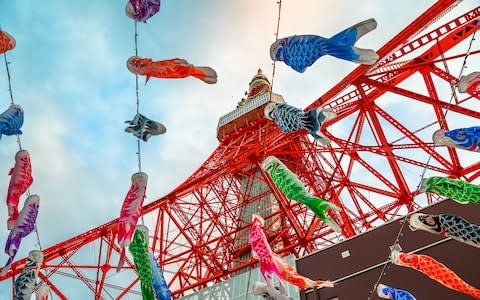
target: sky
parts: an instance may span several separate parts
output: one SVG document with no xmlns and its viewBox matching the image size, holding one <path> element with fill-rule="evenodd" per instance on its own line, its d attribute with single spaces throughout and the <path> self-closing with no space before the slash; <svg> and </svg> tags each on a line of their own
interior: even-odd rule
<svg viewBox="0 0 480 300">
<path fill-rule="evenodd" d="M 125 122 L 135 115 L 135 77 L 125 67 L 126 60 L 134 54 L 133 23 L 124 13 L 125 1 L 73 1 L 45 0 L 40 3 L 26 0 L 0 0 L 0 27 L 16 38 L 16 48 L 7 53 L 12 80 L 14 99 L 25 111 L 22 140 L 23 147 L 30 152 L 34 181 L 30 191 L 41 196 L 38 226 L 42 247 L 47 247 L 118 217 L 121 205 L 130 185 L 130 175 L 137 171 L 136 138 L 124 132 Z M 162 122 L 167 128 L 167 133 L 142 144 L 142 168 L 149 176 L 146 204 L 151 202 L 172 190 L 194 172 L 217 146 L 216 129 L 219 117 L 234 109 L 248 87 L 248 83 L 259 67 L 270 79 L 272 67 L 268 49 L 274 40 L 277 11 L 276 0 L 207 0 L 201 1 L 163 0 L 160 12 L 145 24 L 138 24 L 139 55 L 159 60 L 178 57 L 200 66 L 212 66 L 218 73 L 218 84 L 208 85 L 194 78 L 178 80 L 151 79 L 146 86 L 140 78 L 140 111 L 150 118 Z M 431 1 L 383 1 L 283 0 L 280 36 L 307 33 L 329 36 L 356 23 L 372 17 L 378 21 L 377 29 L 363 37 L 357 44 L 364 48 L 378 49 L 435 2 Z M 285 65 L 277 64 L 273 91 L 283 95 L 287 102 L 298 107 L 306 107 L 355 68 L 355 64 L 324 56 L 303 74 L 297 73 Z M 6 194 L 9 180 L 8 171 L 12 167 L 18 147 L 14 137 L 4 136 L 0 141 L 0 192 Z M 8 81 L 3 63 L 0 67 L 0 111 L 9 106 Z M 37 242 L 32 234 L 24 240 L 17 257 L 22 258 Z M 446 17 L 453 17 L 477 5 L 476 1 L 467 0 Z M 4 200 L 0 203 L 0 224 L 6 224 L 6 206 Z M 0 226 L 0 245 L 8 234 L 5 226 Z M 9 285 L 0 281 L 0 299 L 4 299 L 4 292 Z M 0 256 L 0 265 L 7 259 L 6 255 Z"/>
</svg>

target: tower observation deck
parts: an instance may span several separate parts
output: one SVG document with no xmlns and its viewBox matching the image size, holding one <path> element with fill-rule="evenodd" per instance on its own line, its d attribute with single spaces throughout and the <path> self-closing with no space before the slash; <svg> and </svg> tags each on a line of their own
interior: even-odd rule
<svg viewBox="0 0 480 300">
<path fill-rule="evenodd" d="M 238 104 L 236 109 L 228 113 L 220 118 L 217 127 L 217 139 L 221 141 L 230 134 L 259 119 L 263 116 L 264 107 L 270 102 L 281 103 L 285 103 L 284 98 L 280 95 L 275 93 L 271 93 L 271 86 L 266 76 L 263 74 L 260 68 L 252 79 L 249 85 L 249 90 L 247 94 L 247 98 L 243 98 Z"/>
</svg>

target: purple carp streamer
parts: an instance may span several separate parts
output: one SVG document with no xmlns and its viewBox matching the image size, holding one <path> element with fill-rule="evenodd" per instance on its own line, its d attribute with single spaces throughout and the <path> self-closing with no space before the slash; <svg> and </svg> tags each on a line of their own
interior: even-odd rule
<svg viewBox="0 0 480 300">
<path fill-rule="evenodd" d="M 138 22 L 145 22 L 154 15 L 159 12 L 160 8 L 160 0 L 129 0 L 126 6 L 125 11 L 127 16 L 132 19 Z"/>
<path fill-rule="evenodd" d="M 39 203 L 40 199 L 38 195 L 31 195 L 26 199 L 23 207 L 18 216 L 18 218 L 14 228 L 10 232 L 9 236 L 8 236 L 5 248 L 5 253 L 10 256 L 1 273 L 2 276 L 8 271 L 10 266 L 13 261 L 20 246 L 21 240 L 35 230 L 36 225 L 36 219 L 38 214 L 39 208 Z"/>
</svg>

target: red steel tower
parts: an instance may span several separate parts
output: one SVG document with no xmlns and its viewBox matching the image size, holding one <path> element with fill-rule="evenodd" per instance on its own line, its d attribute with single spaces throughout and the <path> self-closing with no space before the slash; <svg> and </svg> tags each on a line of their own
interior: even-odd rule
<svg viewBox="0 0 480 300">
<path fill-rule="evenodd" d="M 311 140 L 305 132 L 283 133 L 272 123 L 263 117 L 263 105 L 269 101 L 283 101 L 282 97 L 273 93 L 270 99 L 268 78 L 258 73 L 251 84 L 248 97 L 238 108 L 220 120 L 218 130 L 219 145 L 205 162 L 183 183 L 168 194 L 143 208 L 143 215 L 152 215 L 155 221 L 149 225 L 151 247 L 163 268 L 174 296 L 178 297 L 224 279 L 256 262 L 247 255 L 250 250 L 245 241 L 250 213 L 262 213 L 267 220 L 268 236 L 276 252 L 283 255 L 292 254 L 299 257 L 370 229 L 377 225 L 391 220 L 407 212 L 407 208 L 416 209 L 434 202 L 436 198 L 419 194 L 417 185 L 423 171 L 472 181 L 480 176 L 480 163 L 473 160 L 461 150 L 434 147 L 430 136 L 435 129 L 459 125 L 463 119 L 478 124 L 480 95 L 457 94 L 455 90 L 459 68 L 467 56 L 475 59 L 480 51 L 474 48 L 467 54 L 470 38 L 479 27 L 480 6 L 441 25 L 434 23 L 447 12 L 455 8 L 457 1 L 443 0 L 437 2 L 379 50 L 380 59 L 375 66 L 361 65 L 308 107 L 322 106 L 334 109 L 338 116 L 326 124 L 324 133 L 334 142 L 327 148 Z M 117 219 L 44 250 L 45 258 L 41 277 L 60 299 L 75 299 L 71 286 L 77 284 L 75 290 L 90 290 L 96 299 L 120 299 L 128 294 L 139 294 L 133 264 L 128 260 L 125 270 L 117 274 L 112 268 L 117 262 L 120 249 L 115 241 Z M 344 228 L 341 235 L 334 233 L 303 206 L 286 198 L 260 169 L 259 165 L 268 154 L 280 158 L 305 184 L 312 194 L 328 199 L 343 209 L 341 213 L 331 215 Z M 1 280 L 10 280 L 21 271 L 25 258 L 13 263 L 12 269 Z M 92 260 L 91 248 L 97 257 Z"/>
</svg>

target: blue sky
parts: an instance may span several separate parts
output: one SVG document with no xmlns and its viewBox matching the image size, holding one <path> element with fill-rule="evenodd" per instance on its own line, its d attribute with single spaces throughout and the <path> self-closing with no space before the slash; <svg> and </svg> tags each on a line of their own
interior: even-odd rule
<svg viewBox="0 0 480 300">
<path fill-rule="evenodd" d="M 38 224 L 43 248 L 52 245 L 117 217 L 124 197 L 130 185 L 130 175 L 136 171 L 136 139 L 123 132 L 125 120 L 131 119 L 135 113 L 135 78 L 125 67 L 126 60 L 134 54 L 133 23 L 124 13 L 125 1 L 54 1 L 0 0 L 0 26 L 15 37 L 18 46 L 8 53 L 15 101 L 25 109 L 22 143 L 31 155 L 34 179 L 31 191 L 41 196 Z M 222 0 L 210 1 L 163 0 L 160 12 L 145 24 L 139 24 L 139 54 L 159 60 L 180 57 L 194 64 L 214 67 L 218 74 L 218 84 L 209 86 L 194 78 L 179 80 L 151 80 L 145 87 L 142 80 L 140 95 L 142 113 L 167 125 L 167 134 L 142 143 L 143 169 L 149 176 L 146 204 L 161 197 L 187 178 L 217 146 L 216 129 L 218 118 L 234 108 L 246 89 L 251 78 L 260 66 L 270 78 L 271 66 L 268 50 L 274 39 L 277 8 L 275 1 L 259 0 L 229 1 Z M 378 28 L 361 39 L 359 45 L 364 48 L 378 49 L 435 1 L 345 1 L 285 0 L 283 6 L 280 36 L 309 33 L 329 36 L 360 21 L 373 17 L 378 21 Z M 278 63 L 274 91 L 283 95 L 289 103 L 304 108 L 357 66 L 325 56 L 302 75 L 294 72 L 288 67 Z M 13 163 L 17 147 L 14 137 L 2 137 L 0 144 L 0 191 L 6 194 L 9 178 L 7 174 Z M 0 110 L 6 109 L 9 103 L 7 78 L 3 64 L 0 68 Z M 37 243 L 31 235 L 24 240 L 18 256 L 23 257 Z M 475 1 L 464 1 L 450 18 L 475 6 Z M 6 206 L 0 201 L 0 224 L 6 224 Z M 4 241 L 8 234 L 5 226 L 0 226 L 0 241 Z M 6 283 L 0 281 L 0 300 L 4 295 Z M 6 255 L 0 256 L 0 265 L 7 259 Z"/>
</svg>

